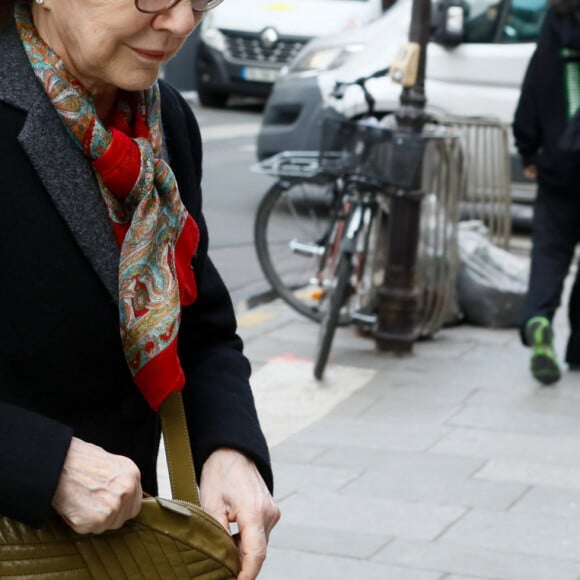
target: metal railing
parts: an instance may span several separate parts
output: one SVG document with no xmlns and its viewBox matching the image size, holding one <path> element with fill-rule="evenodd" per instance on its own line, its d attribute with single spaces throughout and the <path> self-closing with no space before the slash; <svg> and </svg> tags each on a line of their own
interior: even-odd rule
<svg viewBox="0 0 580 580">
<path fill-rule="evenodd" d="M 416 280 L 419 297 L 418 318 L 417 323 L 419 336 L 432 336 L 457 312 L 456 282 L 459 263 L 457 240 L 457 226 L 459 219 L 459 209 L 463 185 L 465 181 L 465 166 L 462 144 L 455 131 L 445 127 L 439 127 L 434 131 L 426 126 L 424 133 L 427 140 L 423 165 L 422 188 L 424 195 L 421 205 L 421 212 L 417 262 Z M 430 133 L 438 138 L 429 138 Z"/>
<path fill-rule="evenodd" d="M 448 127 L 457 132 L 464 152 L 465 166 L 465 178 L 460 206 L 460 218 L 465 219 L 480 219 L 488 226 L 490 241 L 505 249 L 509 249 L 511 234 L 511 167 L 508 141 L 509 125 L 490 118 L 452 117 L 444 117 L 438 121 L 440 125 Z"/>
<path fill-rule="evenodd" d="M 494 119 L 455 117 L 438 119 L 436 125 L 426 125 L 425 135 L 436 134 L 443 138 L 430 140 L 423 162 L 423 193 L 417 267 L 417 286 L 420 297 L 418 315 L 419 335 L 430 336 L 459 313 L 456 292 L 456 281 L 459 264 L 457 230 L 458 220 L 473 219 L 486 223 L 491 243 L 508 250 L 511 234 L 511 168 L 508 145 L 509 126 Z"/>
</svg>

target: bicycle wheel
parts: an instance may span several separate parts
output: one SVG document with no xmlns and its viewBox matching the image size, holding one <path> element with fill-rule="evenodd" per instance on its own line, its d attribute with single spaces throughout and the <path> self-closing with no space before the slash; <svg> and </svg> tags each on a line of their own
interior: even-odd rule
<svg viewBox="0 0 580 580">
<path fill-rule="evenodd" d="M 267 192 L 258 207 L 254 226 L 254 237 L 257 256 L 264 275 L 278 295 L 289 305 L 304 316 L 316 321 L 321 321 L 320 299 L 323 294 L 320 277 L 321 261 L 324 255 L 326 242 L 333 227 L 333 209 L 335 197 L 335 181 L 330 179 L 326 181 L 291 180 L 279 180 Z"/>
<path fill-rule="evenodd" d="M 339 322 L 342 307 L 347 303 L 349 297 L 350 285 L 349 283 L 352 271 L 352 265 L 351 256 L 347 253 L 342 252 L 335 273 L 335 287 L 327 290 L 326 295 L 328 302 L 328 307 L 322 320 L 320 326 L 316 350 L 314 370 L 314 377 L 319 380 L 322 378 L 329 356 L 336 328 Z"/>
</svg>

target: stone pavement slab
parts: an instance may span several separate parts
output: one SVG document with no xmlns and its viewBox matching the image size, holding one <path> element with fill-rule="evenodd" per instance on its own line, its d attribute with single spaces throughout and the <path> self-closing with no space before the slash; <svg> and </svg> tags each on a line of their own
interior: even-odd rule
<svg viewBox="0 0 580 580">
<path fill-rule="evenodd" d="M 272 535 L 271 546 L 292 551 L 299 551 L 365 560 L 369 560 L 386 545 L 392 540 L 392 536 L 361 531 L 355 534 L 347 530 L 325 528 L 314 525 L 297 525 L 286 522 Z"/>
<path fill-rule="evenodd" d="M 288 550 L 272 547 L 260 577 L 264 579 L 289 580 L 328 580 L 332 579 L 353 580 L 442 580 L 441 575 L 436 572 L 424 571 L 407 567 L 372 562 L 365 560 L 341 556 L 311 553 L 307 551 Z"/>
<path fill-rule="evenodd" d="M 346 399 L 367 383 L 375 374 L 375 370 L 344 366 L 336 366 L 333 370 L 332 389 L 326 388 L 313 378 L 310 360 L 302 360 L 291 353 L 269 359 L 252 375 L 252 387 L 262 427 L 270 445 L 275 445 L 329 412 L 340 402 Z"/>
<path fill-rule="evenodd" d="M 445 426 L 416 423 L 410 423 L 403 421 L 392 422 L 377 420 L 327 417 L 325 420 L 314 424 L 295 435 L 295 441 L 305 444 L 324 445 L 329 446 L 333 445 L 366 449 L 382 449 L 416 451 L 425 451 L 450 433 L 451 429 Z"/>
<path fill-rule="evenodd" d="M 580 521 L 575 519 L 552 517 L 529 512 L 512 513 L 507 511 L 503 513 L 475 510 L 468 513 L 443 535 L 442 542 L 453 542 L 461 545 L 527 556 L 552 558 L 568 562 L 580 563 Z"/>
<path fill-rule="evenodd" d="M 538 462 L 534 463 L 522 461 L 497 459 L 488 461 L 484 467 L 474 476 L 478 479 L 499 482 L 517 482 L 535 486 L 554 487 L 560 489 L 580 490 L 580 469 L 568 466 L 550 465 Z"/>
<path fill-rule="evenodd" d="M 451 578 L 501 578 L 507 580 L 545 580 L 549 578 L 561 580 L 576 580 L 580 575 L 580 565 L 574 562 L 562 561 L 556 559 L 516 554 L 505 551 L 480 548 L 442 541 L 437 542 L 413 541 L 398 539 L 389 544 L 375 557 L 375 561 L 386 561 L 403 566 L 410 566 L 422 569 L 438 570 L 442 573 L 446 571 L 465 576 L 452 575 Z"/>
<path fill-rule="evenodd" d="M 580 580 L 580 374 L 567 373 L 555 388 L 541 388 L 528 373 L 528 355 L 514 329 L 487 329 L 464 325 L 444 329 L 433 339 L 417 343 L 410 357 L 377 352 L 372 341 L 347 328 L 340 328 L 324 382 L 312 380 L 312 359 L 317 329 L 277 301 L 250 312 L 253 318 L 242 318 L 241 333 L 255 371 L 253 379 L 257 405 L 271 443 L 277 495 L 283 518 L 272 534 L 269 555 L 261 577 L 267 580 L 375 580 Z M 565 322 L 561 314 L 556 323 L 559 349 L 564 349 Z"/>
<path fill-rule="evenodd" d="M 305 526 L 312 525 L 323 529 L 348 531 L 353 534 L 360 532 L 420 539 L 434 539 L 465 513 L 465 509 L 455 506 L 440 506 L 428 503 L 411 502 L 394 499 L 375 498 L 364 496 L 345 496 L 339 493 L 322 493 L 315 490 L 308 493 L 297 493 L 283 500 L 284 521 L 290 524 Z"/>
<path fill-rule="evenodd" d="M 410 357 L 376 352 L 373 341 L 358 336 L 352 328 L 339 328 L 326 379 L 318 384 L 312 377 L 312 355 L 317 328 L 277 301 L 240 314 L 240 330 L 254 369 L 253 382 L 258 410 L 271 443 L 277 498 L 282 511 L 282 520 L 272 533 L 270 550 L 260 579 L 270 580 L 580 580 L 580 373 L 565 372 L 562 381 L 552 388 L 540 387 L 528 373 L 528 351 L 521 346 L 515 329 L 487 329 L 464 325 L 442 330 L 433 340 L 419 342 Z M 562 311 L 556 319 L 557 349 L 563 353 L 567 323 Z"/>
<path fill-rule="evenodd" d="M 562 518 L 580 519 L 580 491 L 576 490 L 568 490 L 557 487 L 543 487 L 535 486 L 529 490 L 527 494 L 512 508 L 512 512 L 516 513 L 528 511 L 540 515 L 544 515 Z"/>
<path fill-rule="evenodd" d="M 430 453 L 439 453 L 491 459 L 500 458 L 512 461 L 526 461 L 546 463 L 548 465 L 556 465 L 576 467 L 580 465 L 580 442 L 575 437 L 554 437 L 516 433 L 508 431 L 502 432 L 487 430 L 456 428 L 451 430 L 445 438 L 441 440 L 430 449 Z"/>
<path fill-rule="evenodd" d="M 383 468 L 377 469 L 372 468 L 342 489 L 342 494 L 346 496 L 356 496 L 396 498 L 404 501 L 421 502 L 440 506 L 447 505 L 460 506 L 468 508 L 494 510 L 506 510 L 522 497 L 528 488 L 524 483 L 511 483 L 515 480 L 495 480 L 482 476 L 483 481 L 467 477 L 463 478 L 451 473 L 446 472 L 444 464 L 433 468 L 428 474 L 422 469 L 401 470 L 394 466 L 387 470 Z"/>
</svg>

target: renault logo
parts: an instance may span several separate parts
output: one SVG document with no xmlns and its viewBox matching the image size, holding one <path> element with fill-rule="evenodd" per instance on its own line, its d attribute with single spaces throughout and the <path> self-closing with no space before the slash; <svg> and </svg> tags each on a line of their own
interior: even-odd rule
<svg viewBox="0 0 580 580">
<path fill-rule="evenodd" d="M 263 46 L 268 49 L 273 47 L 279 38 L 278 34 L 274 28 L 268 27 L 263 30 L 260 35 L 260 39 Z"/>
</svg>

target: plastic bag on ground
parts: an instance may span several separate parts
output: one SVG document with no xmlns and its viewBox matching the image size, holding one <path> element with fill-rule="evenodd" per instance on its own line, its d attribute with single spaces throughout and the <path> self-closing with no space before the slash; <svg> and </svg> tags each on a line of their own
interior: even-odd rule
<svg viewBox="0 0 580 580">
<path fill-rule="evenodd" d="M 526 261 L 494 245 L 487 237 L 487 229 L 481 221 L 460 222 L 458 232 L 458 239 L 460 266 L 457 281 L 457 295 L 460 308 L 467 322 L 487 327 L 517 327 L 528 284 L 529 267 Z"/>
</svg>

